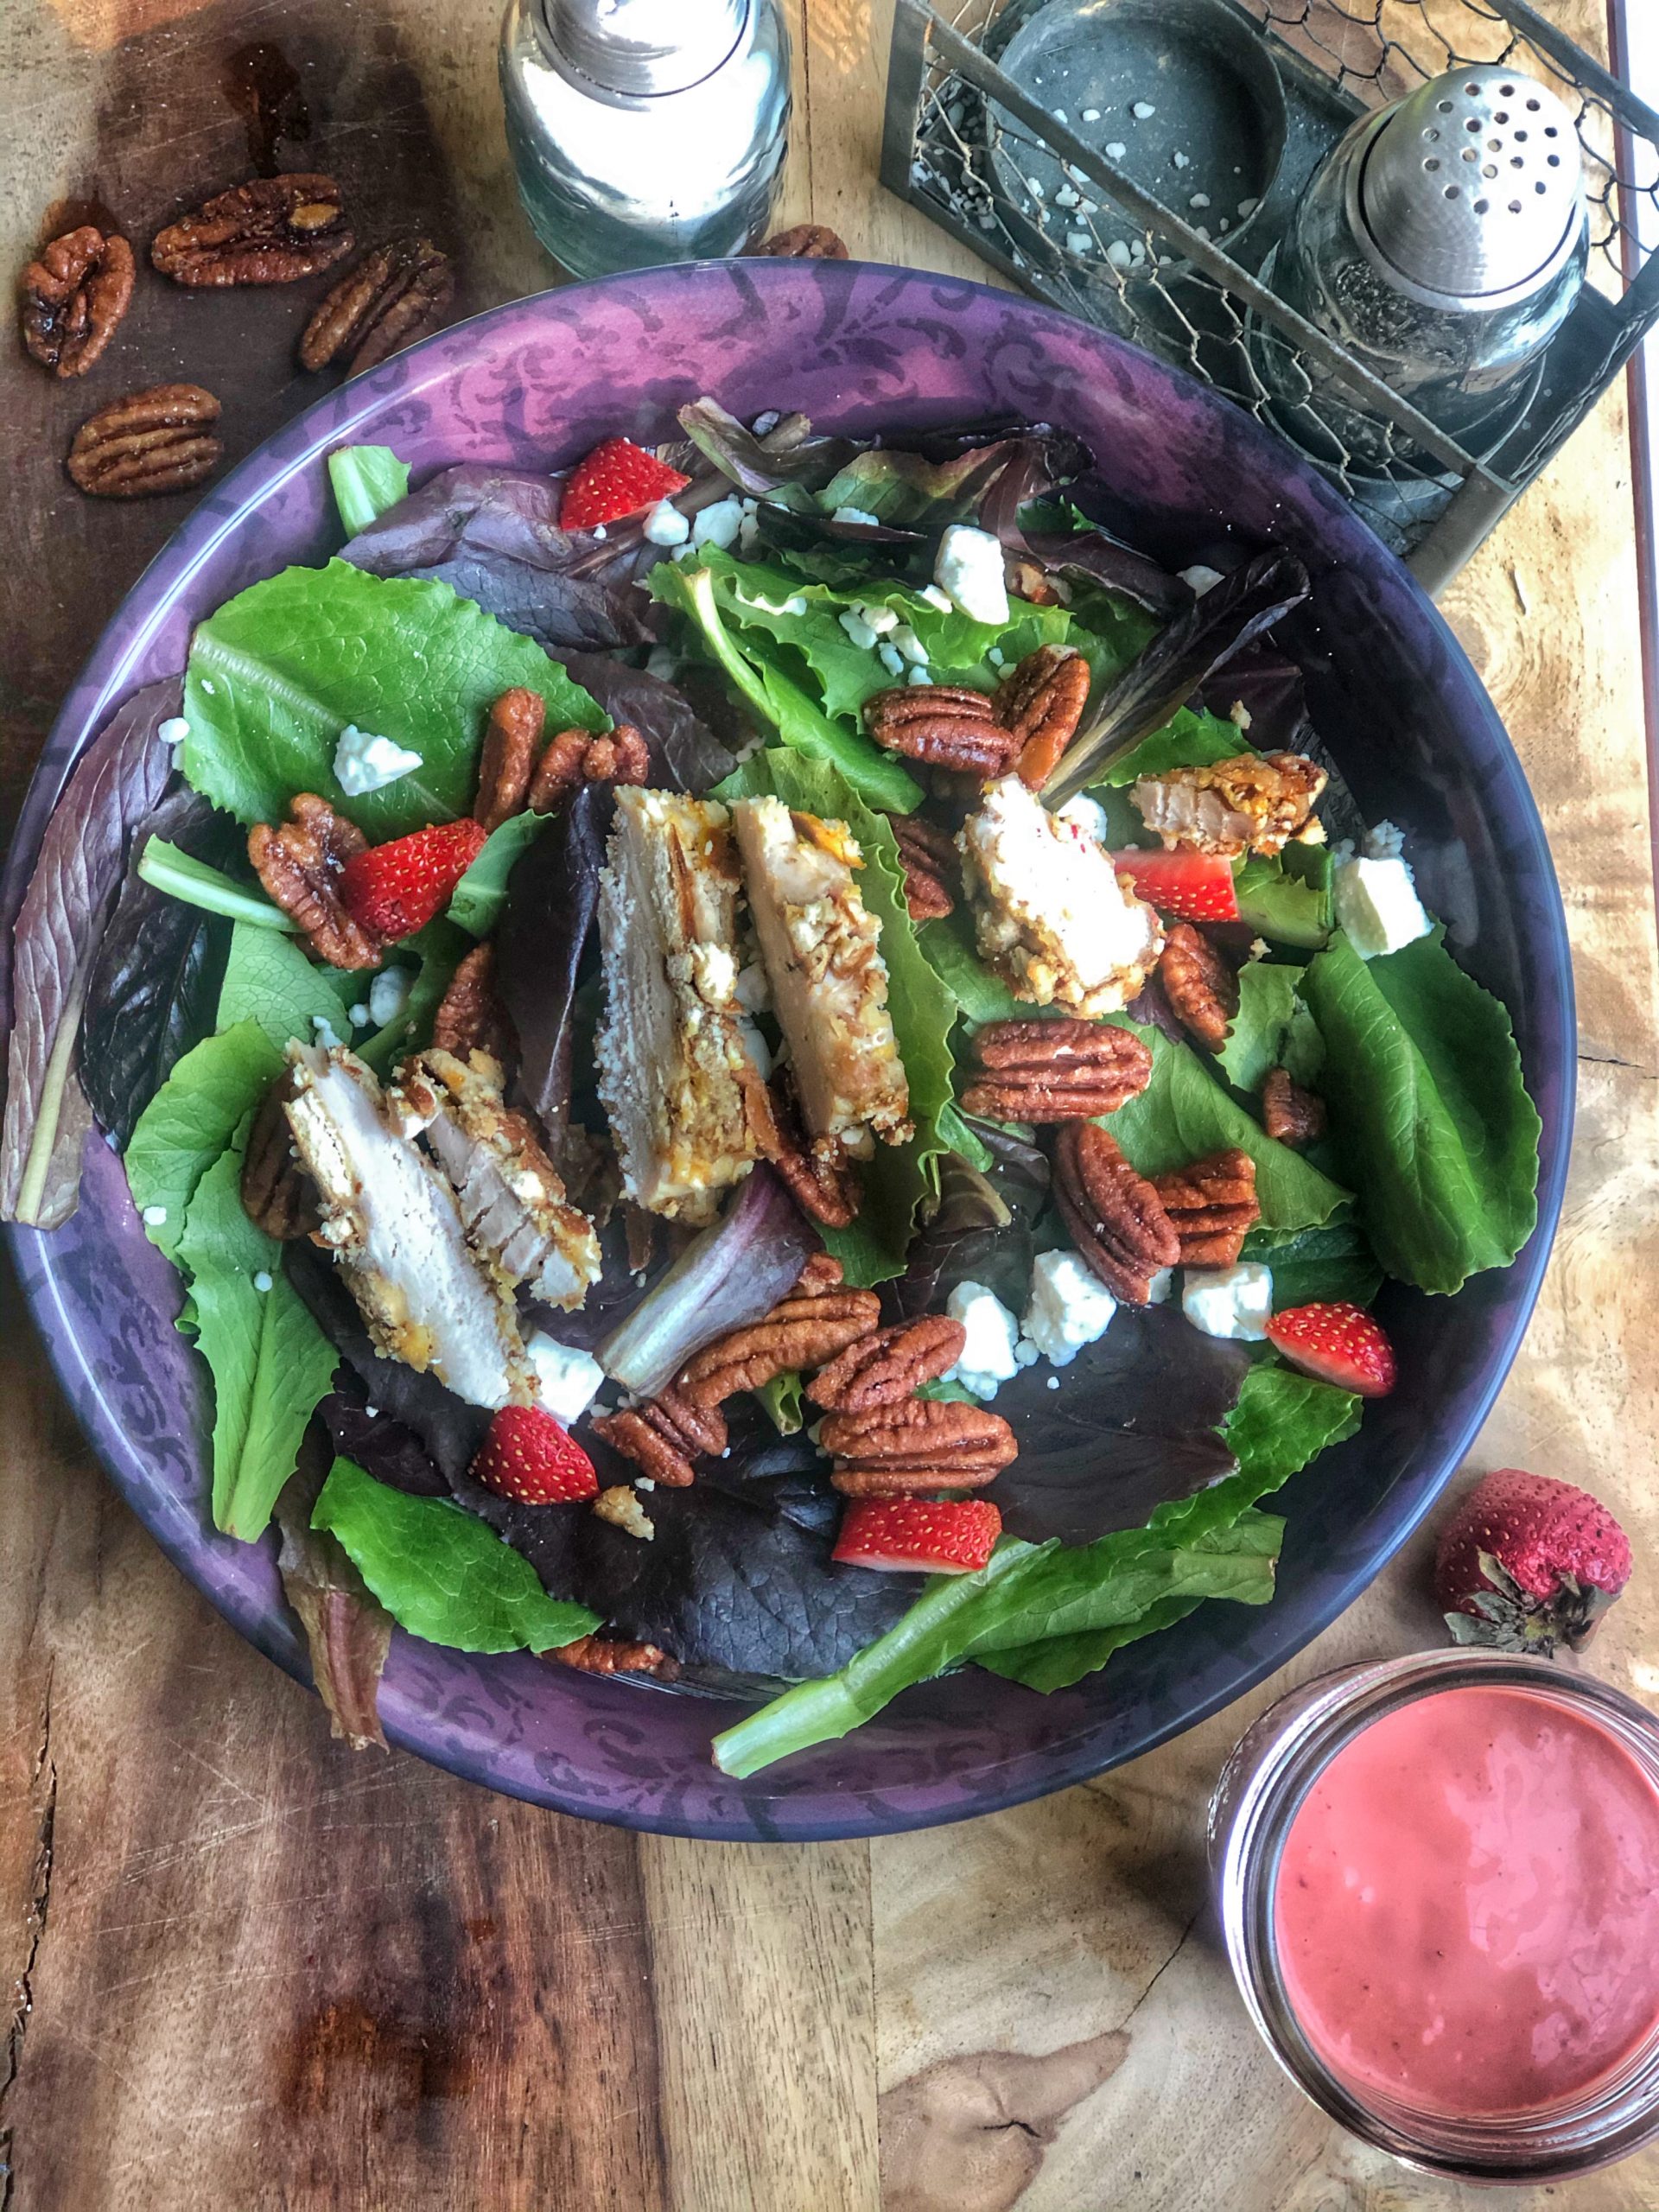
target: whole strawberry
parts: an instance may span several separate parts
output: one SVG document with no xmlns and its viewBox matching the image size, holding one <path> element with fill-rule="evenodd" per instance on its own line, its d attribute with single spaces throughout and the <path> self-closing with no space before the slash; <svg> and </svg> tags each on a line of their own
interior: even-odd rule
<svg viewBox="0 0 1659 2212">
<path fill-rule="evenodd" d="M 497 1494 L 520 1503 L 535 1505 L 578 1501 L 595 1496 L 599 1488 L 596 1473 L 585 1451 L 550 1414 L 536 1407 L 508 1406 L 496 1413 L 470 1471 L 476 1480 Z"/>
<path fill-rule="evenodd" d="M 1443 1531 L 1435 1563 L 1435 1596 L 1458 1642 L 1551 1656 L 1559 1645 L 1581 1650 L 1629 1579 L 1632 1560 L 1628 1538 L 1610 1511 L 1592 1496 L 1567 1483 L 1516 1469 L 1503 1469 L 1485 1477 Z"/>
</svg>

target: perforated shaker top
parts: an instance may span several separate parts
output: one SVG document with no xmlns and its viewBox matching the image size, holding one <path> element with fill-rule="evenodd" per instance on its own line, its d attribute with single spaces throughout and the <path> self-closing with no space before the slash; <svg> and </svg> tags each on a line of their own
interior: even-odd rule
<svg viewBox="0 0 1659 2212">
<path fill-rule="evenodd" d="M 1370 148 L 1359 188 L 1361 216 L 1378 251 L 1409 281 L 1433 291 L 1473 299 L 1508 290 L 1543 272 L 1579 222 L 1582 207 L 1582 156 L 1572 115 L 1559 98 L 1535 78 L 1510 70 L 1478 67 L 1440 76 L 1402 101 L 1382 127 Z"/>
</svg>

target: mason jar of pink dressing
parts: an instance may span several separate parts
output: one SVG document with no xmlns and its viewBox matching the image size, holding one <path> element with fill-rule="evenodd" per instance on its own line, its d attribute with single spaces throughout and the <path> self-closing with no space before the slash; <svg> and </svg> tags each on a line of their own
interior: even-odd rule
<svg viewBox="0 0 1659 2212">
<path fill-rule="evenodd" d="M 1659 2133 L 1659 1721 L 1604 1683 L 1535 1659 L 1460 1649 L 1351 1668 L 1304 1686 L 1269 1710 L 1243 1738 L 1223 1772 L 1210 1808 L 1210 1848 L 1226 1945 L 1246 2006 L 1280 2063 L 1313 2101 L 1358 2137 L 1425 2171 L 1488 2183 L 1568 2178 L 1626 2156 Z"/>
</svg>

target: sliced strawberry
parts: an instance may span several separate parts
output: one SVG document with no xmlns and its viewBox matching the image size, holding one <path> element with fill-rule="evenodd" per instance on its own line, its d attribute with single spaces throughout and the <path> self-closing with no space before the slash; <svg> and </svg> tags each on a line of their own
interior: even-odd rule
<svg viewBox="0 0 1659 2212">
<path fill-rule="evenodd" d="M 599 1486 L 596 1473 L 585 1451 L 550 1414 L 536 1407 L 508 1406 L 495 1414 L 471 1470 L 474 1478 L 493 1492 L 518 1503 L 534 1505 L 582 1500 L 596 1495 Z"/>
<path fill-rule="evenodd" d="M 571 469 L 566 479 L 559 513 L 559 526 L 567 531 L 596 527 L 636 512 L 684 489 L 690 479 L 623 437 L 607 438 Z"/>
<path fill-rule="evenodd" d="M 1381 1326 L 1362 1307 L 1343 1301 L 1326 1301 L 1287 1309 L 1274 1315 L 1266 1325 L 1266 1336 L 1291 1363 L 1312 1376 L 1364 1397 L 1381 1397 L 1393 1389 L 1397 1376 L 1393 1348 Z"/>
<path fill-rule="evenodd" d="M 429 828 L 359 854 L 346 861 L 340 875 L 340 894 L 353 920 L 372 935 L 390 942 L 414 935 L 447 906 L 454 889 L 486 842 L 486 833 L 480 822 L 467 818 Z"/>
<path fill-rule="evenodd" d="M 1118 876 L 1128 880 L 1137 895 L 1166 915 L 1190 921 L 1234 922 L 1240 918 L 1230 860 L 1183 847 L 1169 850 L 1123 850 L 1111 855 Z"/>
<path fill-rule="evenodd" d="M 988 1563 L 1001 1528 L 1000 1510 L 987 1500 L 969 1498 L 937 1502 L 921 1498 L 861 1499 L 848 1505 L 832 1556 L 836 1561 L 887 1571 L 958 1573 L 976 1572 Z"/>
</svg>

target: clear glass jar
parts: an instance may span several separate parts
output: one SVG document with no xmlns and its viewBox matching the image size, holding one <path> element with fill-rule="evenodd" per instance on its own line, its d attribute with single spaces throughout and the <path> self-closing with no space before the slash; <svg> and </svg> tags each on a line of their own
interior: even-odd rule
<svg viewBox="0 0 1659 2212">
<path fill-rule="evenodd" d="M 1548 1698 L 1609 1732 L 1659 1789 L 1659 1722 L 1641 1706 L 1601 1682 L 1538 1659 L 1460 1648 L 1345 1669 L 1304 1685 L 1269 1709 L 1241 1739 L 1220 1776 L 1209 1811 L 1209 1853 L 1225 1943 L 1241 1993 L 1257 2029 L 1289 2078 L 1325 2113 L 1361 2139 L 1421 2170 L 1471 2182 L 1495 2183 L 1559 2180 L 1579 2176 L 1629 2155 L 1659 2133 L 1659 2027 L 1613 2072 L 1576 2097 L 1525 2113 L 1489 2117 L 1447 2116 L 1358 2089 L 1331 2071 L 1304 2033 L 1287 1994 L 1277 1956 L 1274 1906 L 1281 1856 L 1294 1817 L 1320 1773 L 1364 1728 L 1414 1700 L 1459 1687 L 1514 1688 Z"/>
</svg>

